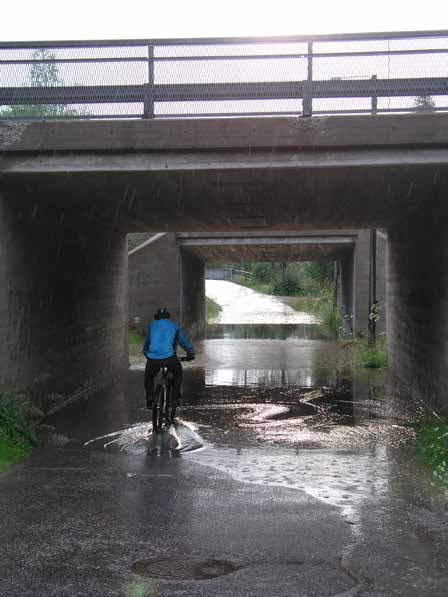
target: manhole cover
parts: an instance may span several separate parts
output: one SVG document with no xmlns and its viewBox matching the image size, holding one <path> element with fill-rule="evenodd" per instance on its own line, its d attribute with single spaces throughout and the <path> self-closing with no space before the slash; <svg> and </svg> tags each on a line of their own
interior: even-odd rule
<svg viewBox="0 0 448 597">
<path fill-rule="evenodd" d="M 241 568 L 230 561 L 222 560 L 202 560 L 191 558 L 168 558 L 170 559 L 148 560 L 143 560 L 135 562 L 131 567 L 134 572 L 142 576 L 172 580 L 204 580 L 229 574 Z"/>
</svg>

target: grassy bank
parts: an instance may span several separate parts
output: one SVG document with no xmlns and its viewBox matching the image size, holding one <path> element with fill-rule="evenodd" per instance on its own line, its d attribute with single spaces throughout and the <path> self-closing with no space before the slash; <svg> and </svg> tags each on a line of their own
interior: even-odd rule
<svg viewBox="0 0 448 597">
<path fill-rule="evenodd" d="M 354 361 L 355 365 L 365 368 L 371 368 L 378 369 L 387 367 L 388 361 L 386 336 L 383 335 L 379 336 L 375 345 L 369 345 L 367 340 L 363 340 L 354 342 Z"/>
<path fill-rule="evenodd" d="M 143 346 L 144 337 L 138 334 L 134 331 L 132 330 L 128 330 L 128 340 L 129 346 L 138 345 L 141 347 Z"/>
<path fill-rule="evenodd" d="M 272 294 L 272 284 L 253 280 L 246 279 L 241 277 L 234 277 L 231 281 L 235 283 L 252 289 L 263 294 Z"/>
<path fill-rule="evenodd" d="M 206 319 L 207 323 L 213 323 L 213 319 L 214 321 L 219 315 L 222 310 L 221 306 L 214 301 L 210 298 L 206 296 Z"/>
<path fill-rule="evenodd" d="M 135 356 L 141 354 L 142 346 L 143 348 L 144 337 L 132 330 L 128 328 L 128 337 L 129 355 Z"/>
<path fill-rule="evenodd" d="M 0 394 L 0 473 L 4 472 L 9 466 L 20 461 L 30 454 L 35 443 L 35 437 L 31 428 L 17 404 L 13 396 L 5 394 Z"/>
<path fill-rule="evenodd" d="M 425 421 L 421 426 L 417 428 L 417 442 L 416 444 L 417 452 L 432 471 L 434 479 L 448 489 L 448 420 L 433 419 Z"/>
<path fill-rule="evenodd" d="M 302 311 L 312 313 L 320 319 L 335 336 L 339 333 L 342 323 L 342 321 L 338 309 L 333 309 L 333 302 L 331 292 L 326 290 L 322 290 L 319 296 L 313 297 L 298 297 L 294 300 L 288 301 L 288 304 L 298 311 Z"/>
</svg>

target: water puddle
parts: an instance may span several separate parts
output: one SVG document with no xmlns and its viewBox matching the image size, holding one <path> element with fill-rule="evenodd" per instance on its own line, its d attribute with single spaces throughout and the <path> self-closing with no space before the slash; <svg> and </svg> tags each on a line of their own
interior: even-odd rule
<svg viewBox="0 0 448 597">
<path fill-rule="evenodd" d="M 128 428 L 94 438 L 84 443 L 85 447 L 107 450 L 113 452 L 125 453 L 133 455 L 150 454 L 164 454 L 177 455 L 200 450 L 205 447 L 205 443 L 197 433 L 192 425 L 179 419 L 177 424 L 166 429 L 159 433 L 152 433 L 152 423 L 138 423 Z"/>
</svg>

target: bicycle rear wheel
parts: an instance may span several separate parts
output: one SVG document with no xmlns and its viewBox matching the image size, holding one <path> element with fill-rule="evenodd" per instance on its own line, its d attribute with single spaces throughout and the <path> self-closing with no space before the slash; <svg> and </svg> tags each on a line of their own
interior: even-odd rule
<svg viewBox="0 0 448 597">
<path fill-rule="evenodd" d="M 152 416 L 153 432 L 159 432 L 162 427 L 163 418 L 163 414 L 161 390 L 162 390 L 161 386 L 157 386 L 155 392 L 152 410 Z"/>
<path fill-rule="evenodd" d="M 176 410 L 176 405 L 173 398 L 173 387 L 171 382 L 167 389 L 167 399 L 165 415 L 166 426 L 172 425 L 174 422 Z"/>
</svg>

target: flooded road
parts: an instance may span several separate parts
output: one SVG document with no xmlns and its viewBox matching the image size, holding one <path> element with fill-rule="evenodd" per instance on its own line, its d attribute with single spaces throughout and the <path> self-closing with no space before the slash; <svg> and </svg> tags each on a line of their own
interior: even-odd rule
<svg viewBox="0 0 448 597">
<path fill-rule="evenodd" d="M 225 324 L 316 324 L 321 322 L 316 316 L 309 313 L 295 311 L 292 307 L 282 302 L 278 298 L 268 295 L 261 294 L 249 288 L 228 281 L 214 280 L 206 280 L 206 295 L 220 305 L 222 310 L 215 323 Z"/>
<path fill-rule="evenodd" d="M 55 571 L 83 594 L 246 597 L 405 596 L 445 596 L 448 591 L 448 523 L 446 499 L 413 453 L 411 422 L 416 411 L 407 409 L 389 392 L 385 372 L 355 369 L 348 344 L 327 338 L 323 327 L 304 320 L 296 324 L 227 323 L 209 326 L 209 337 L 198 345 L 198 358 L 184 366 L 184 397 L 176 425 L 160 434 L 153 434 L 150 413 L 144 409 L 143 382 L 144 360 L 133 358 L 126 383 L 85 402 L 74 403 L 45 421 L 55 432 L 52 446 L 36 454 L 4 490 L 0 501 L 30 495 L 37 484 L 40 489 L 39 498 L 71 522 L 55 535 L 52 516 L 46 524 L 35 520 L 22 505 L 8 522 L 15 531 L 25 523 L 33 530 L 28 542 L 35 545 L 37 531 L 45 561 L 37 553 L 31 561 L 33 583 L 20 582 L 20 593 L 13 590 L 15 581 L 8 583 L 6 595 L 66 594 L 53 584 Z M 188 577 L 188 570 L 205 569 L 217 574 Z M 23 556 L 22 542 L 11 557 L 10 567 Z M 51 579 L 38 570 L 54 570 Z M 91 586 L 83 585 L 87 568 Z M 36 593 L 36 581 L 43 591 Z"/>
</svg>

